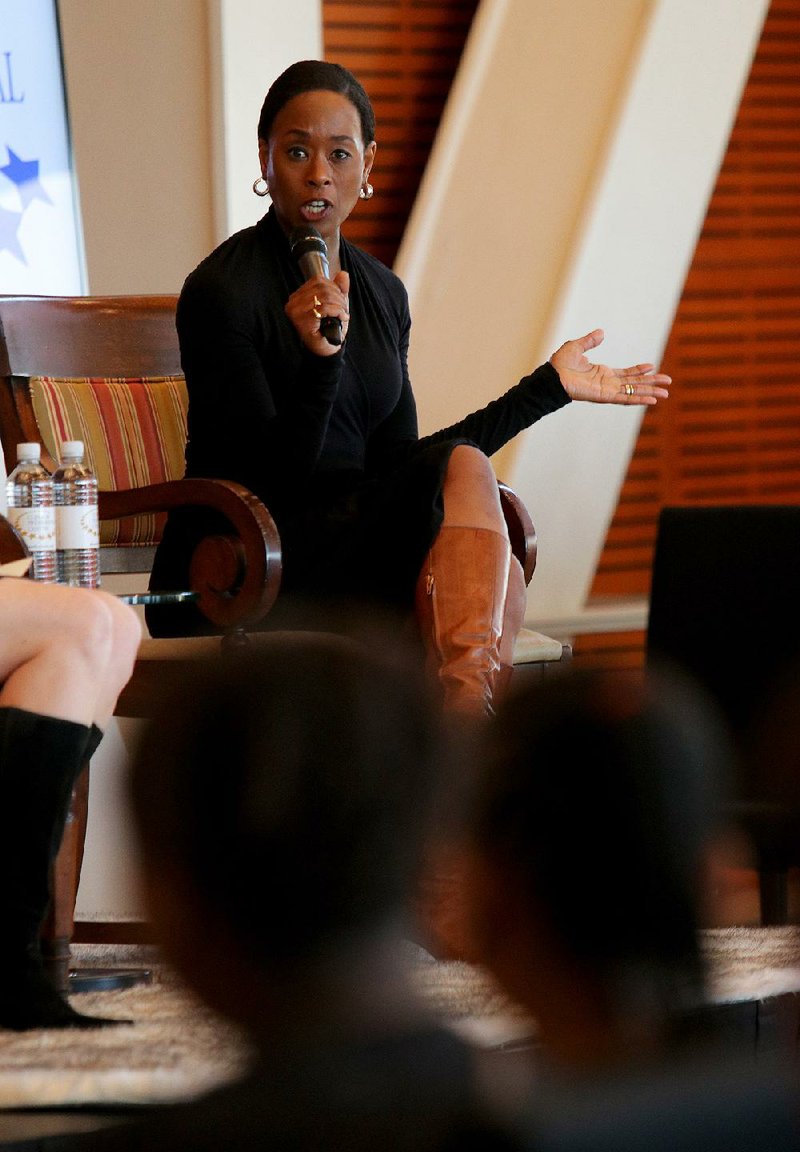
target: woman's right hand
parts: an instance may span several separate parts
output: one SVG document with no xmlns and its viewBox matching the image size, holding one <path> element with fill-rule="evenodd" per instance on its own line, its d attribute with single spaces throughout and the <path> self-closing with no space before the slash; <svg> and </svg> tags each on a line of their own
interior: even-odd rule
<svg viewBox="0 0 800 1152">
<path fill-rule="evenodd" d="M 332 345 L 321 333 L 320 329 L 322 317 L 338 317 L 342 325 L 342 341 L 346 337 L 349 321 L 349 273 L 340 270 L 332 279 L 317 277 L 308 280 L 288 298 L 285 311 L 303 343 L 312 353 L 322 356 L 330 356 L 340 351 L 340 345 Z"/>
</svg>

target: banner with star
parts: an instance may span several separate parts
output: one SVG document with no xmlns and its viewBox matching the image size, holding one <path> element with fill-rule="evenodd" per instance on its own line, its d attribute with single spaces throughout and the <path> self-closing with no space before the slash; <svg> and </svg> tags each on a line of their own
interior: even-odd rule
<svg viewBox="0 0 800 1152">
<path fill-rule="evenodd" d="M 85 281 L 81 225 L 75 180 L 73 174 L 56 0 L 0 0 L 0 293 L 25 293 L 64 295 L 83 294 Z"/>
</svg>

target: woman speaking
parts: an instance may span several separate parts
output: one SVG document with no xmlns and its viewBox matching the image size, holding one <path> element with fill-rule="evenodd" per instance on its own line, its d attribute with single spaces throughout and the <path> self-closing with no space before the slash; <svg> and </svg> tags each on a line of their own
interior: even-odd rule
<svg viewBox="0 0 800 1152">
<path fill-rule="evenodd" d="M 341 229 L 360 200 L 373 196 L 371 174 L 376 154 L 374 113 L 362 85 L 338 64 L 312 60 L 295 63 L 279 76 L 266 95 L 258 125 L 259 176 L 253 190 L 272 199 L 271 207 L 259 223 L 228 238 L 188 276 L 179 299 L 177 325 L 189 398 L 187 474 L 237 480 L 268 506 L 282 535 L 284 603 L 365 603 L 416 615 L 447 708 L 479 715 L 491 713 L 493 694 L 522 622 L 525 598 L 524 576 L 511 551 L 490 456 L 521 431 L 572 400 L 650 406 L 668 395 L 669 377 L 654 373 L 651 363 L 616 369 L 591 363 L 584 355 L 603 340 L 599 329 L 562 345 L 548 361 L 484 408 L 432 435 L 420 438 L 407 366 L 410 320 L 405 286 L 385 265 L 347 241 Z M 152 587 L 185 586 L 191 549 L 210 523 L 195 511 L 172 512 L 154 566 Z M 186 630 L 186 618 L 154 607 L 147 617 L 154 635 Z M 323 262 L 310 277 L 305 240 L 320 236 Z"/>
</svg>

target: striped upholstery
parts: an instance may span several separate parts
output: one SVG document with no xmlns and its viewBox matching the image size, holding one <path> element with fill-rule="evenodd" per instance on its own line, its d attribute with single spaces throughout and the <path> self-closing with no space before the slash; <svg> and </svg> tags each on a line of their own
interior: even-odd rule
<svg viewBox="0 0 800 1152">
<path fill-rule="evenodd" d="M 188 400 L 183 376 L 152 378 L 118 379 L 30 377 L 30 388 L 33 406 L 43 445 L 54 459 L 58 458 L 62 440 L 83 439 L 88 462 L 97 477 L 100 490 L 123 490 L 180 478 L 184 475 Z M 149 514 L 101 523 L 101 545 L 143 545 L 157 543 L 163 530 L 165 514 Z"/>
</svg>

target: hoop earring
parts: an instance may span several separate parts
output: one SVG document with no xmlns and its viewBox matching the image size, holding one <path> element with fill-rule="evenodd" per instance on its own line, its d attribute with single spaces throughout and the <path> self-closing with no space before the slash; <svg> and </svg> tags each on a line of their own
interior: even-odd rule
<svg viewBox="0 0 800 1152">
<path fill-rule="evenodd" d="M 359 191 L 359 197 L 364 200 L 370 200 L 374 194 L 374 188 L 367 180 Z"/>
<path fill-rule="evenodd" d="M 252 189 L 255 194 L 260 197 L 265 197 L 269 195 L 269 187 L 266 180 L 263 175 L 262 175 L 253 182 Z M 257 186 L 263 182 L 263 189 L 261 189 Z"/>
</svg>

